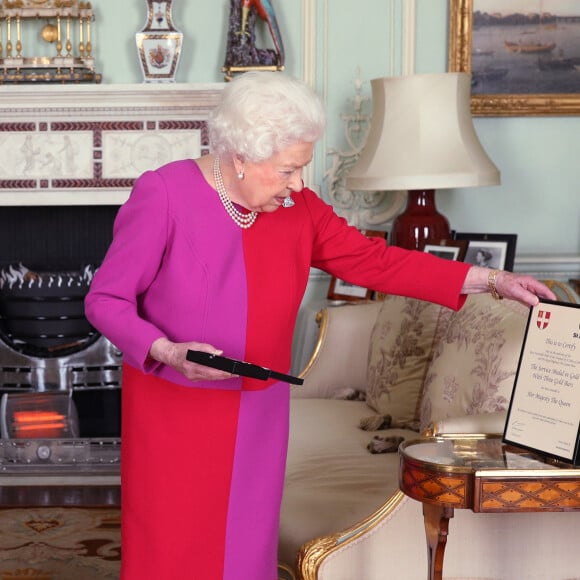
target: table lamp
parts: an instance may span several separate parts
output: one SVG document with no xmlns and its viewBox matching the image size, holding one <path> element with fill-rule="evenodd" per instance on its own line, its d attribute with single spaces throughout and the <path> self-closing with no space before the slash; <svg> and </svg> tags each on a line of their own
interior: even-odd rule
<svg viewBox="0 0 580 580">
<path fill-rule="evenodd" d="M 447 217 L 437 212 L 434 188 L 457 188 L 496 185 L 500 183 L 500 172 L 487 155 L 478 139 L 473 123 L 470 109 L 471 77 L 470 73 L 441 73 L 372 79 L 373 114 L 367 140 L 359 158 L 346 178 L 346 186 L 353 191 L 370 191 L 409 190 L 407 208 L 394 221 L 391 234 L 391 244 L 410 249 L 420 249 L 425 242 L 452 238 Z"/>
</svg>

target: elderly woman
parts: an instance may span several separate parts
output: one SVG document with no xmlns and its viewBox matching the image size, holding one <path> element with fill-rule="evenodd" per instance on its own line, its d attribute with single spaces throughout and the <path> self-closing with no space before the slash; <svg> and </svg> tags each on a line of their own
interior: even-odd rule
<svg viewBox="0 0 580 580">
<path fill-rule="evenodd" d="M 459 309 L 468 293 L 489 291 L 535 305 L 539 296 L 555 298 L 551 291 L 533 278 L 485 269 L 385 245 L 384 239 L 367 239 L 342 219 L 311 190 L 303 187 L 302 174 L 325 127 L 324 107 L 317 95 L 302 83 L 281 73 L 246 73 L 227 85 L 209 126 L 214 154 L 194 160 L 181 160 L 142 175 L 116 218 L 113 241 L 85 301 L 88 319 L 124 353 L 122 489 L 122 580 L 197 578 L 204 580 L 275 580 L 276 574 L 277 534 L 288 438 L 289 386 L 284 382 L 243 378 L 187 361 L 188 348 L 232 357 L 284 372 L 289 369 L 293 328 L 312 266 L 350 282 L 384 292 L 411 296 Z"/>
</svg>

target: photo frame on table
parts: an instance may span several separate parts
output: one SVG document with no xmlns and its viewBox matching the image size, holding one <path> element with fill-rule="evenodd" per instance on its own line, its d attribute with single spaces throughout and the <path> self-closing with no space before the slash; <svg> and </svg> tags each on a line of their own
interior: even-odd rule
<svg viewBox="0 0 580 580">
<path fill-rule="evenodd" d="M 442 258 L 457 261 L 464 261 L 468 245 L 468 240 L 454 240 L 444 239 L 437 242 L 432 242 L 427 240 L 423 246 L 422 251 L 435 255 Z"/>
<path fill-rule="evenodd" d="M 512 271 L 514 266 L 517 238 L 517 234 L 497 234 L 475 233 L 465 233 L 455 232 L 454 239 L 468 241 L 467 251 L 465 255 L 464 262 L 490 268 Z"/>
<path fill-rule="evenodd" d="M 450 0 L 449 47 L 448 72 L 469 72 L 472 76 L 471 110 L 474 116 L 517 116 L 580 115 L 580 75 L 577 68 L 580 64 L 580 53 L 575 50 L 575 40 L 580 34 L 580 2 L 555 2 L 543 3 L 533 0 Z"/>
<path fill-rule="evenodd" d="M 333 276 L 331 279 L 327 295 L 328 300 L 349 301 L 347 302 L 367 301 L 372 299 L 374 294 L 374 290 L 351 284 Z M 386 244 L 387 234 L 385 231 L 371 230 L 361 230 L 362 233 L 368 237 L 376 237 L 383 238 Z"/>
</svg>

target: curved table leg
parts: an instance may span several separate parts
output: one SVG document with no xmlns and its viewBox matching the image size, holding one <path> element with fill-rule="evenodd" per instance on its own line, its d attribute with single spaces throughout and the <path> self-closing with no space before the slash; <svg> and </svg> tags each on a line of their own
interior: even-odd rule
<svg viewBox="0 0 580 580">
<path fill-rule="evenodd" d="M 448 530 L 449 519 L 453 517 L 454 513 L 453 508 L 446 507 L 439 505 L 425 504 L 424 502 L 423 507 L 424 523 L 427 541 L 429 574 L 428 575 L 428 580 L 442 580 L 443 562 Z"/>
</svg>

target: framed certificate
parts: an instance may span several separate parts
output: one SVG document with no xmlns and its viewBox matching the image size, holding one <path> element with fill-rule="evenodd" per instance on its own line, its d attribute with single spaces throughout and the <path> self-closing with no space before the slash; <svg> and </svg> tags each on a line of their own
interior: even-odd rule
<svg viewBox="0 0 580 580">
<path fill-rule="evenodd" d="M 580 434 L 580 305 L 546 300 L 541 300 L 537 306 L 530 309 L 525 335 L 508 412 L 503 438 L 504 442 L 529 449 L 575 465 L 580 464 L 579 438 Z"/>
</svg>

